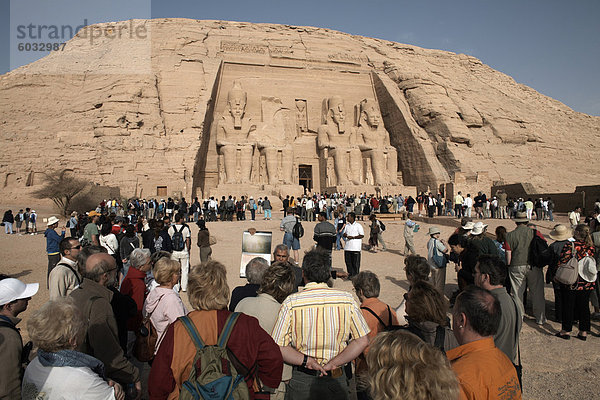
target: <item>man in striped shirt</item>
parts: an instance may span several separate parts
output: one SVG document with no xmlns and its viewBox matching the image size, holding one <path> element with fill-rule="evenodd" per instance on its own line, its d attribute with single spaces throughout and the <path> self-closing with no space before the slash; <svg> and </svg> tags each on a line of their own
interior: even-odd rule
<svg viewBox="0 0 600 400">
<path fill-rule="evenodd" d="M 273 329 L 272 336 L 281 349 L 282 355 L 285 362 L 294 366 L 292 378 L 287 385 L 286 398 L 293 399 L 327 398 L 327 400 L 348 399 L 348 383 L 344 371 L 344 366 L 359 356 L 368 344 L 369 327 L 350 293 L 328 287 L 326 283 L 331 276 L 325 253 L 319 250 L 313 250 L 305 254 L 302 267 L 306 290 L 288 296 L 281 306 L 278 319 Z"/>
</svg>

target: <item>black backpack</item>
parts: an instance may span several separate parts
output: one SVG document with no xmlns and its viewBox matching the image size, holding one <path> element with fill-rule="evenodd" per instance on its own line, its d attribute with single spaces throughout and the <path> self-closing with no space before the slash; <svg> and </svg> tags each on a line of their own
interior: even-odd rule
<svg viewBox="0 0 600 400">
<path fill-rule="evenodd" d="M 538 234 L 538 230 L 534 230 L 534 235 L 529 248 L 529 261 L 530 265 L 540 268 L 543 268 L 551 262 L 550 252 L 548 250 L 548 244 L 545 239 L 541 238 Z"/>
<path fill-rule="evenodd" d="M 179 231 L 174 225 L 174 232 L 172 238 L 172 247 L 174 251 L 183 251 L 185 248 L 185 240 L 184 240 L 182 232 L 186 225 L 182 225 Z"/>
<path fill-rule="evenodd" d="M 293 228 L 292 233 L 293 237 L 298 239 L 304 236 L 304 229 L 298 218 L 296 216 L 296 222 Z"/>
<path fill-rule="evenodd" d="M 384 232 L 386 229 L 386 227 L 384 223 L 380 220 L 379 219 L 379 223 L 381 231 Z"/>
</svg>

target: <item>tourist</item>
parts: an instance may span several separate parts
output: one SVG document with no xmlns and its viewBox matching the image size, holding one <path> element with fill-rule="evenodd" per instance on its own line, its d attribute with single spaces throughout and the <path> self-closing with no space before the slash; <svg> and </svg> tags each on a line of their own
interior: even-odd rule
<svg viewBox="0 0 600 400">
<path fill-rule="evenodd" d="M 141 383 L 138 369 L 125 357 L 120 340 L 116 316 L 111 305 L 111 298 L 114 302 L 114 294 L 109 288 L 116 284 L 117 268 L 115 258 L 105 253 L 97 253 L 87 256 L 83 250 L 79 255 L 79 259 L 85 258 L 85 263 L 80 267 L 83 277 L 81 285 L 75 290 L 70 295 L 88 323 L 86 327 L 85 338 L 76 349 L 94 356 L 104 363 L 107 377 L 123 385 L 133 384 L 138 393 L 141 393 Z M 125 311 L 130 312 L 120 304 L 116 308 Z M 90 245 L 88 248 L 95 249 Z"/>
<path fill-rule="evenodd" d="M 283 301 L 272 335 L 279 346 L 285 362 L 294 366 L 291 379 L 287 387 L 286 399 L 348 399 L 348 384 L 344 366 L 356 358 L 367 346 L 369 328 L 351 294 L 347 292 L 328 287 L 327 282 L 330 278 L 330 272 L 324 253 L 315 250 L 305 253 L 302 268 L 306 285 L 303 291 L 289 296 Z M 322 324 L 318 321 L 329 321 Z"/>
<path fill-rule="evenodd" d="M 132 251 L 130 255 L 130 267 L 121 284 L 120 291 L 123 295 L 128 296 L 134 300 L 136 304 L 136 314 L 130 317 L 127 322 L 128 340 L 127 354 L 130 355 L 132 350 L 136 332 L 138 332 L 142 323 L 142 311 L 147 292 L 145 279 L 152 266 L 150 257 L 152 253 L 147 249 L 138 249 Z"/>
<path fill-rule="evenodd" d="M 187 290 L 187 284 L 190 261 L 191 235 L 191 231 L 184 221 L 184 215 L 178 212 L 175 216 L 175 224 L 168 228 L 168 234 L 171 239 L 172 251 L 172 258 L 180 263 L 181 266 L 180 285 L 179 289 L 184 292 Z"/>
<path fill-rule="evenodd" d="M 15 278 L 11 278 L 6 275 L 0 275 L 0 354 L 2 354 L 2 362 L 0 366 L 0 398 L 14 400 L 21 399 L 21 379 L 23 371 L 22 365 L 29 360 L 30 344 L 24 348 L 20 331 L 17 326 L 21 320 L 17 316 L 26 310 L 30 299 L 39 291 L 39 283 L 26 284 Z"/>
<path fill-rule="evenodd" d="M 135 231 L 135 226 L 131 224 L 128 224 L 125 229 L 125 232 L 121 239 L 119 246 L 119 251 L 121 260 L 123 264 L 123 276 L 127 275 L 130 264 L 129 258 L 132 251 L 140 247 L 140 242 L 138 237 Z"/>
<path fill-rule="evenodd" d="M 326 213 L 322 211 L 318 213 L 318 222 L 315 226 L 313 232 L 313 239 L 316 243 L 316 247 L 322 250 L 328 254 L 328 264 L 331 269 L 332 265 L 332 252 L 333 246 L 336 240 L 336 230 L 333 224 L 328 221 L 327 222 Z"/>
<path fill-rule="evenodd" d="M 269 263 L 263 257 L 255 257 L 246 264 L 245 273 L 248 283 L 245 285 L 234 288 L 231 295 L 231 301 L 229 305 L 229 310 L 234 311 L 238 303 L 243 299 L 247 297 L 256 297 L 265 272 L 269 265 Z"/>
<path fill-rule="evenodd" d="M 211 245 L 216 244 L 216 240 L 211 236 L 209 231 L 206 225 L 204 220 L 198 220 L 197 225 L 199 228 L 197 240 L 197 245 L 199 249 L 200 262 L 202 263 L 211 260 L 212 250 Z"/>
<path fill-rule="evenodd" d="M 77 238 L 78 236 L 77 231 L 78 233 L 78 213 L 74 210 L 71 214 L 67 227 L 70 229 L 70 233 L 71 237 Z"/>
<path fill-rule="evenodd" d="M 37 214 L 35 210 L 31 210 L 31 213 L 29 214 L 28 225 L 29 232 L 32 236 L 33 235 L 37 234 L 37 218 L 38 218 Z"/>
<path fill-rule="evenodd" d="M 213 346 L 217 344 L 217 337 L 232 317 L 234 325 L 226 344 L 227 348 L 240 363 L 250 368 L 256 365 L 256 375 L 248 376 L 240 384 L 247 384 L 250 398 L 254 398 L 254 389 L 255 379 L 259 379 L 263 386 L 272 390 L 279 386 L 283 367 L 282 355 L 271 337 L 260 326 L 257 320 L 244 314 L 233 314 L 226 310 L 230 292 L 227 283 L 225 266 L 215 261 L 210 261 L 204 264 L 194 266 L 190 271 L 188 287 L 188 297 L 194 310 L 187 315 L 187 321 L 193 325 L 206 346 Z M 149 394 L 151 399 L 177 398 L 182 390 L 182 385 L 188 378 L 196 353 L 193 349 L 195 346 L 183 322 L 179 319 L 169 326 L 152 365 L 149 378 Z"/>
<path fill-rule="evenodd" d="M 473 227 L 470 231 L 470 239 L 472 244 L 477 248 L 479 255 L 496 255 L 498 251 L 497 247 L 493 240 L 486 235 L 486 230 L 488 225 L 483 223 L 479 221 L 473 225 Z"/>
<path fill-rule="evenodd" d="M 49 296 L 50 300 L 54 300 L 63 297 L 69 296 L 72 291 L 78 287 L 82 280 L 81 276 L 77 270 L 77 259 L 82 247 L 77 238 L 71 237 L 67 237 L 59 242 L 59 250 L 61 257 L 59 261 L 50 273 L 48 278 Z"/>
<path fill-rule="evenodd" d="M 124 275 L 124 272 L 122 268 L 122 262 L 119 253 L 119 244 L 116 235 L 112 232 L 112 228 L 110 223 L 104 223 L 101 227 L 99 239 L 99 244 L 107 250 L 108 254 L 115 258 L 116 263 L 118 270 L 119 282 L 121 281 Z"/>
<path fill-rule="evenodd" d="M 474 272 L 479 254 L 478 249 L 463 235 L 456 233 L 448 238 L 448 243 L 453 253 L 455 253 L 458 257 L 455 262 L 455 269 L 457 272 L 457 276 L 459 291 L 461 291 L 467 286 L 474 283 Z"/>
<path fill-rule="evenodd" d="M 456 218 L 460 218 L 463 217 L 463 205 L 464 199 L 460 190 L 455 197 L 454 202 L 455 214 Z"/>
<path fill-rule="evenodd" d="M 344 248 L 344 257 L 347 271 L 351 279 L 360 272 L 360 268 L 362 244 L 362 239 L 364 236 L 364 231 L 362 225 L 355 220 L 356 218 L 354 212 L 350 212 L 348 215 L 348 222 L 345 226 L 343 236 L 346 241 Z"/>
<path fill-rule="evenodd" d="M 428 263 L 431 269 L 431 284 L 440 291 L 442 295 L 444 294 L 446 277 L 446 268 L 448 260 L 447 255 L 449 251 L 445 241 L 440 238 L 441 230 L 437 227 L 434 226 L 429 228 L 429 241 L 427 242 L 428 258 Z"/>
<path fill-rule="evenodd" d="M 340 251 L 343 247 L 341 240 L 342 238 L 344 229 L 346 224 L 346 220 L 344 212 L 339 210 L 333 212 L 334 218 L 334 224 L 336 228 L 336 250 Z"/>
<path fill-rule="evenodd" d="M 264 219 L 267 220 L 271 220 L 272 216 L 272 206 L 270 201 L 266 195 L 265 198 L 262 203 L 262 207 L 264 211 Z"/>
<path fill-rule="evenodd" d="M 456 376 L 452 370 L 448 361 L 443 354 L 422 341 L 416 336 L 403 330 L 398 330 L 390 332 L 384 332 L 378 335 L 371 344 L 367 359 L 369 367 L 369 385 L 373 400 L 455 400 L 459 398 L 459 385 Z"/>
<path fill-rule="evenodd" d="M 360 302 L 360 306 L 362 314 L 370 330 L 368 337 L 371 342 L 380 332 L 382 332 L 394 326 L 398 326 L 398 320 L 395 312 L 390 306 L 379 300 L 380 288 L 380 283 L 377 275 L 369 271 L 364 271 L 356 275 L 352 281 L 355 292 Z M 368 399 L 368 382 L 367 366 L 365 357 L 369 349 L 368 346 L 356 360 L 356 366 L 355 371 L 356 375 L 357 395 L 358 399 Z"/>
<path fill-rule="evenodd" d="M 555 241 L 549 245 L 548 250 L 550 258 L 546 275 L 546 283 L 552 283 L 554 295 L 554 306 L 555 322 L 562 322 L 562 307 L 561 284 L 555 281 L 554 278 L 559 262 L 560 256 L 565 245 L 570 244 L 570 241 L 573 235 L 572 229 L 562 224 L 557 224 L 549 234 L 549 237 Z"/>
<path fill-rule="evenodd" d="M 12 210 L 7 210 L 4 214 L 2 221 L 3 226 L 4 224 L 5 230 L 5 234 L 13 234 L 13 224 L 15 221 L 15 219 L 12 213 Z"/>
<path fill-rule="evenodd" d="M 517 226 L 513 231 L 507 233 L 506 240 L 507 247 L 506 252 L 506 257 L 511 285 L 511 293 L 516 299 L 522 313 L 525 309 L 523 301 L 524 292 L 528 286 L 533 302 L 533 312 L 537 325 L 542 325 L 546 323 L 545 310 L 544 287 L 544 278 L 542 268 L 532 266 L 530 261 L 529 250 L 535 231 L 527 226 L 529 219 L 527 214 L 522 212 L 518 212 L 514 220 Z"/>
<path fill-rule="evenodd" d="M 115 399 L 124 400 L 124 392 L 122 386 L 113 381 L 104 379 L 104 365 L 99 359 L 75 350 L 81 343 L 85 334 L 86 326 L 83 316 L 71 298 L 63 298 L 58 300 L 50 301 L 34 312 L 28 321 L 27 326 L 29 335 L 38 349 L 36 358 L 28 365 L 23 378 L 23 399 L 46 399 L 50 400 L 83 398 L 93 400 Z"/>
<path fill-rule="evenodd" d="M 404 296 L 406 308 L 406 318 L 407 324 L 404 328 L 416 335 L 430 345 L 438 348 L 444 352 L 458 346 L 455 336 L 451 329 L 447 315 L 449 304 L 443 295 L 434 286 L 423 280 L 419 280 L 411 285 L 410 289 Z"/>
<path fill-rule="evenodd" d="M 493 336 L 497 331 L 501 317 L 501 310 L 499 301 L 488 291 L 475 286 L 468 286 L 457 298 L 452 313 L 452 325 L 455 336 L 460 346 L 445 352 L 459 381 L 461 389 L 461 399 L 522 399 L 519 380 L 515 368 L 509 358 L 495 346 Z"/>
<path fill-rule="evenodd" d="M 299 221 L 298 215 L 294 215 L 298 212 L 297 211 L 289 207 L 287 216 L 283 218 L 280 224 L 280 231 L 284 231 L 283 241 L 281 241 L 290 249 L 294 250 L 294 255 L 295 261 L 299 259 L 300 239 L 294 235 L 294 227 Z"/>
<path fill-rule="evenodd" d="M 517 353 L 518 347 L 523 315 L 512 296 L 509 295 L 504 286 L 506 279 L 506 266 L 497 256 L 483 255 L 479 257 L 478 262 L 475 268 L 475 283 L 477 286 L 490 291 L 498 300 L 501 308 L 501 317 L 498 329 L 494 336 L 494 340 L 496 347 L 506 354 L 513 364 L 518 364 Z"/>
<path fill-rule="evenodd" d="M 471 199 L 471 194 L 467 194 L 467 196 L 464 200 L 463 205 L 463 214 L 468 217 L 472 217 L 472 211 L 473 205 L 474 203 L 472 197 Z"/>
<path fill-rule="evenodd" d="M 65 228 L 62 229 L 60 236 L 55 230 L 58 226 L 59 219 L 53 216 L 48 219 L 47 228 L 44 233 L 46 240 L 46 251 L 48 259 L 47 280 L 47 285 L 49 281 L 49 277 L 50 273 L 55 266 L 60 260 L 61 256 L 60 254 L 59 247 L 60 242 L 64 239 L 65 235 Z"/>
<path fill-rule="evenodd" d="M 581 207 L 577 207 L 572 211 L 570 212 L 568 218 L 572 229 L 575 229 L 577 225 L 579 225 L 581 218 L 580 216 L 581 212 Z"/>
<path fill-rule="evenodd" d="M 570 334 L 574 320 L 579 319 L 579 331 L 577 338 L 585 341 L 590 330 L 590 317 L 589 302 L 590 294 L 594 289 L 596 283 L 597 273 L 595 266 L 592 268 L 588 263 L 588 269 L 580 264 L 577 280 L 573 285 L 560 284 L 562 319 L 562 326 L 560 331 L 555 335 L 563 339 L 570 339 Z M 559 258 L 559 265 L 567 263 L 573 256 L 579 261 L 588 256 L 593 258 L 595 254 L 595 248 L 590 233 L 589 227 L 584 224 L 578 224 L 574 230 L 573 235 L 574 241 L 564 245 Z"/>
<path fill-rule="evenodd" d="M 477 197 L 476 195 L 474 199 L 473 198 L 476 215 L 477 218 L 482 219 L 485 217 L 483 210 L 484 206 L 484 203 L 488 201 L 486 195 L 479 191 Z"/>
<path fill-rule="evenodd" d="M 408 212 L 407 217 L 404 228 L 403 235 L 405 242 L 404 251 L 403 253 L 405 257 L 409 255 L 409 251 L 413 255 L 417 254 L 414 244 L 414 233 L 419 231 L 419 225 L 415 222 L 411 220 L 411 214 L 412 213 Z"/>
<path fill-rule="evenodd" d="M 187 310 L 178 293 L 172 289 L 179 282 L 180 270 L 180 265 L 177 261 L 170 259 L 169 255 L 159 259 L 154 263 L 152 271 L 157 286 L 147 295 L 143 307 L 143 317 L 149 316 L 153 326 L 156 330 L 157 334 L 157 339 L 154 354 L 157 353 L 167 328 L 180 317 L 187 314 Z"/>
<path fill-rule="evenodd" d="M 89 221 L 84 227 L 83 237 L 82 244 L 84 247 L 88 245 L 93 245 L 100 246 L 99 239 L 99 231 L 97 226 L 100 216 L 100 214 L 95 211 L 92 211 L 88 213 Z"/>
<path fill-rule="evenodd" d="M 152 253 L 162 251 L 166 251 L 170 253 L 173 251 L 171 240 L 171 238 L 168 233 L 165 229 L 165 224 L 164 219 L 156 221 L 154 231 L 154 235 L 150 249 Z"/>
<path fill-rule="evenodd" d="M 18 213 L 14 216 L 16 228 L 16 232 L 19 233 L 21 233 L 22 226 L 25 218 L 24 215 L 23 209 L 20 209 Z"/>
<path fill-rule="evenodd" d="M 506 263 L 506 237 L 507 231 L 504 226 L 498 226 L 495 230 L 495 235 L 496 237 L 494 241 L 494 245 L 496 246 L 498 253 L 497 253 L 503 263 Z"/>
</svg>

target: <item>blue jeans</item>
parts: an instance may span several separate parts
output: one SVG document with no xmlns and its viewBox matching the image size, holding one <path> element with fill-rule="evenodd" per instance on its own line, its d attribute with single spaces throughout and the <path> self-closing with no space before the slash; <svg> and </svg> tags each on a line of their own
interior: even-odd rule
<svg viewBox="0 0 600 400">
<path fill-rule="evenodd" d="M 13 233 L 12 224 L 11 222 L 4 222 L 5 226 L 5 233 L 7 234 L 11 234 Z"/>
<path fill-rule="evenodd" d="M 336 232 L 336 248 L 337 250 L 341 250 L 341 244 L 342 232 L 338 232 L 337 234 Z"/>
<path fill-rule="evenodd" d="M 266 218 L 270 219 L 271 217 L 271 209 L 265 209 L 264 212 L 264 218 Z"/>
<path fill-rule="evenodd" d="M 550 221 L 554 221 L 553 215 L 553 211 L 551 210 L 549 210 L 547 211 L 548 215 Z"/>
<path fill-rule="evenodd" d="M 292 233 L 285 232 L 284 235 L 283 240 L 283 244 L 284 244 L 291 250 L 299 250 L 300 246 L 299 239 L 293 237 Z"/>
</svg>

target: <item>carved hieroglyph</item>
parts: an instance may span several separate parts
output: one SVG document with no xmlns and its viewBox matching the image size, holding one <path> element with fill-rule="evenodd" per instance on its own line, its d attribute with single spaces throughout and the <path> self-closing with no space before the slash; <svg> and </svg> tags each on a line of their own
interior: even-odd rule
<svg viewBox="0 0 600 400">
<path fill-rule="evenodd" d="M 369 158 L 371 172 L 375 185 L 397 185 L 397 152 L 395 148 L 390 145 L 390 141 L 389 134 L 383 124 L 380 111 L 378 106 L 374 99 L 365 99 L 357 106 L 358 114 L 356 132 L 356 139 L 364 157 Z"/>
<path fill-rule="evenodd" d="M 324 123 L 319 127 L 317 139 L 318 143 L 318 148 L 322 150 L 322 157 L 332 156 L 334 160 L 335 175 L 337 181 L 337 185 L 361 184 L 360 173 L 360 160 L 361 156 L 352 129 L 346 129 L 346 112 L 343 99 L 339 96 L 333 96 L 324 100 L 323 115 Z"/>
<path fill-rule="evenodd" d="M 248 182 L 250 181 L 251 168 L 254 146 L 251 134 L 257 128 L 253 124 L 251 118 L 244 118 L 247 99 L 247 94 L 241 87 L 240 83 L 235 81 L 232 89 L 228 92 L 227 100 L 228 108 L 219 122 L 217 132 L 217 146 L 223 159 L 223 164 L 225 175 L 225 184 Z"/>
<path fill-rule="evenodd" d="M 306 100 L 300 99 L 295 99 L 296 111 L 296 122 L 297 132 L 300 136 L 303 132 L 308 132 L 308 122 L 306 106 Z"/>
</svg>

